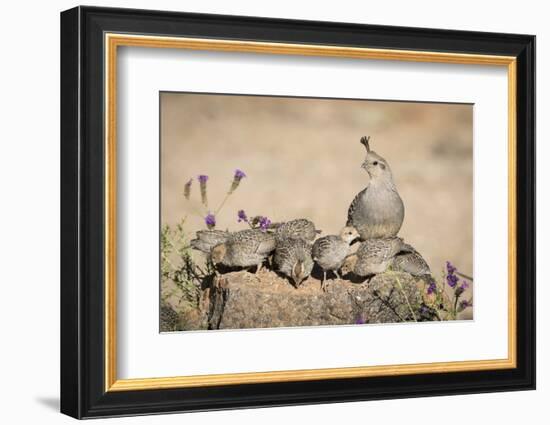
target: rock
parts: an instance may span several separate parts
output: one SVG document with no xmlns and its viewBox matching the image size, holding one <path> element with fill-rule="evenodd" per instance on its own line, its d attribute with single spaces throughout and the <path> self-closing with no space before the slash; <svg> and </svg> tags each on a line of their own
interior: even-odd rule
<svg viewBox="0 0 550 425">
<path fill-rule="evenodd" d="M 375 276 L 369 283 L 361 284 L 345 280 L 335 280 L 329 284 L 327 292 L 321 291 L 319 280 L 310 277 L 297 290 L 285 279 L 271 271 L 265 270 L 257 276 L 244 271 L 225 274 L 215 279 L 210 292 L 210 299 L 208 329 L 232 329 L 332 325 L 363 323 L 389 323 L 416 320 L 433 320 L 433 315 L 427 314 L 427 310 L 423 303 L 422 291 L 425 291 L 425 282 L 405 273 L 390 272 Z"/>
<path fill-rule="evenodd" d="M 180 323 L 180 318 L 177 312 L 169 305 L 163 302 L 160 307 L 160 332 L 168 332 L 178 330 Z"/>
<path fill-rule="evenodd" d="M 208 329 L 208 319 L 209 291 L 208 287 L 203 293 L 198 306 L 190 305 L 188 303 L 180 302 L 170 303 L 165 301 L 161 302 L 160 311 L 160 332 L 166 332 L 196 330 L 204 330 Z"/>
</svg>

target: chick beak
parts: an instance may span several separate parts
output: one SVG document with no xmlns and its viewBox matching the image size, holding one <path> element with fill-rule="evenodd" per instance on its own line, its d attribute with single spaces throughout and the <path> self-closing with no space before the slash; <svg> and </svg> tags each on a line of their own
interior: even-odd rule
<svg viewBox="0 0 550 425">
<path fill-rule="evenodd" d="M 298 288 L 301 284 L 303 280 L 303 279 L 298 277 L 294 277 L 293 280 L 296 288 Z"/>
</svg>

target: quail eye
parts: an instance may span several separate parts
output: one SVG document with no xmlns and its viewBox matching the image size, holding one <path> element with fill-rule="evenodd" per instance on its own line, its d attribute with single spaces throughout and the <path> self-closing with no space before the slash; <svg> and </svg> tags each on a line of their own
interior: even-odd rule
<svg viewBox="0 0 550 425">
<path fill-rule="evenodd" d="M 374 166 L 378 165 L 378 161 L 374 161 L 373 164 Z"/>
</svg>

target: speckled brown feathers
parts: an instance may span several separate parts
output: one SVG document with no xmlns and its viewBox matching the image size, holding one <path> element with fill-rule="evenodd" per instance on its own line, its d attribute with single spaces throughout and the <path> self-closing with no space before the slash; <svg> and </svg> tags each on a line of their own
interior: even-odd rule
<svg viewBox="0 0 550 425">
<path fill-rule="evenodd" d="M 295 238 L 287 238 L 283 239 L 278 239 L 274 257 L 274 263 L 279 271 L 291 279 L 297 288 L 311 273 L 314 264 L 311 253 L 312 247 L 306 240 Z"/>
<path fill-rule="evenodd" d="M 207 254 L 210 254 L 213 247 L 217 245 L 226 241 L 230 234 L 230 233 L 226 231 L 216 230 L 201 230 L 196 232 L 196 238 L 190 241 L 190 246 L 194 249 L 198 250 Z"/>
<path fill-rule="evenodd" d="M 346 272 L 352 272 L 358 276 L 368 276 L 383 273 L 393 264 L 394 257 L 399 253 L 403 245 L 402 238 L 393 238 L 369 239 L 361 243 L 355 254 L 348 256 L 343 267 Z"/>
<path fill-rule="evenodd" d="M 356 229 L 352 227 L 345 227 L 340 233 L 340 235 L 329 235 L 317 239 L 313 245 L 312 254 L 314 260 L 323 270 L 323 278 L 321 286 L 323 290 L 326 288 L 326 277 L 327 271 L 333 271 L 339 279 L 338 271 L 342 265 L 346 257 L 349 253 L 350 245 L 359 235 Z"/>
<path fill-rule="evenodd" d="M 256 265 L 259 271 L 263 262 L 275 248 L 276 244 L 274 235 L 258 229 L 249 229 L 233 233 L 227 237 L 226 241 L 213 247 L 212 252 L 212 261 L 216 264 L 220 263 L 229 267 L 250 267 Z"/>
<path fill-rule="evenodd" d="M 312 221 L 305 219 L 296 219 L 285 222 L 272 224 L 271 228 L 273 229 L 277 239 L 284 239 L 293 238 L 302 239 L 306 241 L 312 242 L 320 231 L 316 230 L 315 225 Z"/>
<path fill-rule="evenodd" d="M 406 272 L 414 276 L 422 276 L 431 275 L 431 271 L 426 261 L 415 248 L 408 244 L 403 244 L 401 250 L 394 258 L 392 266 L 393 270 Z"/>
</svg>

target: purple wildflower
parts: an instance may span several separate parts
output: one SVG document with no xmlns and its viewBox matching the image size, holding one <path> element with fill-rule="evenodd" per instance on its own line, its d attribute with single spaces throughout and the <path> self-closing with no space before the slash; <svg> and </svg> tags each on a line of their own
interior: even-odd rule
<svg viewBox="0 0 550 425">
<path fill-rule="evenodd" d="M 366 323 L 364 319 L 360 316 L 359 315 L 355 321 L 355 324 L 361 325 L 359 324 L 364 324 Z"/>
<path fill-rule="evenodd" d="M 185 183 L 184 188 L 184 195 L 185 199 L 189 200 L 190 196 L 191 188 L 193 180 L 192 178 Z"/>
<path fill-rule="evenodd" d="M 420 308 L 420 314 L 424 315 L 428 313 L 429 312 L 429 308 L 427 306 L 423 305 Z"/>
<path fill-rule="evenodd" d="M 470 301 L 466 300 L 462 300 L 459 305 L 461 310 L 463 310 L 467 308 L 472 306 L 472 303 Z"/>
<path fill-rule="evenodd" d="M 455 288 L 459 280 L 458 276 L 454 275 L 457 269 L 448 261 L 446 263 L 447 274 L 446 277 L 446 281 L 448 285 L 452 288 Z"/>
<path fill-rule="evenodd" d="M 238 169 L 236 169 L 234 175 L 231 186 L 229 192 L 229 194 L 233 193 L 238 187 L 241 181 L 246 175 L 242 170 Z"/>
<path fill-rule="evenodd" d="M 450 261 L 446 261 L 446 266 L 448 275 L 449 274 L 454 274 L 456 271 L 457 270 L 456 267 L 454 267 Z"/>
<path fill-rule="evenodd" d="M 244 210 L 239 210 L 237 216 L 238 214 L 238 222 L 248 222 L 248 218 Z"/>
<path fill-rule="evenodd" d="M 269 218 L 265 217 L 262 216 L 259 220 L 259 226 L 261 230 L 265 232 L 269 227 L 271 225 L 271 221 Z"/>
<path fill-rule="evenodd" d="M 437 289 L 436 284 L 434 280 L 431 280 L 428 286 L 427 290 L 427 294 L 429 295 L 436 292 Z"/>
<path fill-rule="evenodd" d="M 210 213 L 208 213 L 205 218 L 205 223 L 210 230 L 216 226 L 216 219 L 214 214 Z"/>
<path fill-rule="evenodd" d="M 201 200 L 203 205 L 207 207 L 208 206 L 207 193 L 207 182 L 209 177 L 206 175 L 199 175 L 198 178 L 200 184 Z"/>
<path fill-rule="evenodd" d="M 460 284 L 461 289 L 465 290 L 465 289 L 469 288 L 469 286 L 468 282 L 467 282 L 464 280 L 463 279 L 461 286 Z"/>
</svg>

